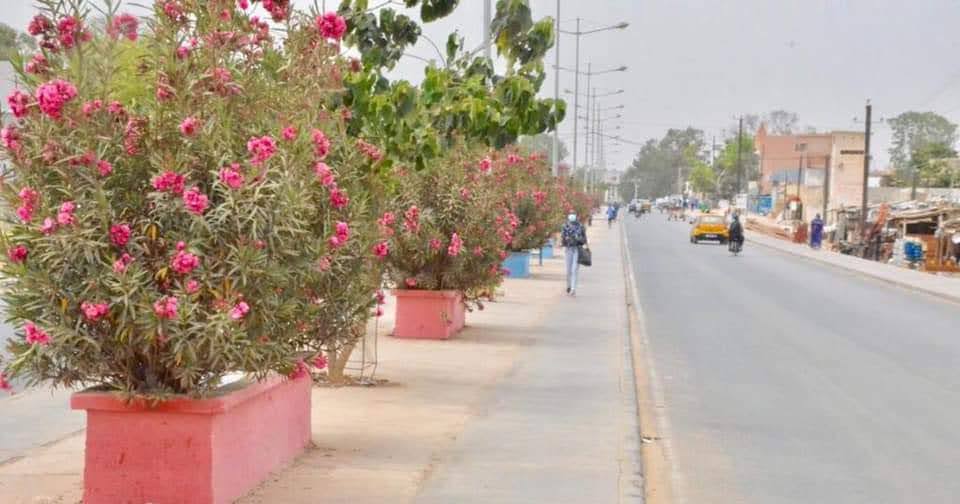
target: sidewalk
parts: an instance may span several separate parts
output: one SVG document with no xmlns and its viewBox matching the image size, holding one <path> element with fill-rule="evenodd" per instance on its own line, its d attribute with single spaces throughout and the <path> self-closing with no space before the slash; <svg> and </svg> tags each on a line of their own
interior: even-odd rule
<svg viewBox="0 0 960 504">
<path fill-rule="evenodd" d="M 618 230 L 595 225 L 589 232 L 594 252 L 594 267 L 581 269 L 582 283 L 576 299 L 564 295 L 562 258 L 546 260 L 541 268 L 533 260 L 533 279 L 506 281 L 505 296 L 482 312 L 469 313 L 467 330 L 448 342 L 395 340 L 384 333 L 392 326 L 392 305 L 381 325 L 378 377 L 389 381 L 376 387 L 314 388 L 313 426 L 315 447 L 239 502 L 247 504 L 350 503 L 422 503 L 641 502 L 636 417 L 632 388 L 621 384 L 633 373 L 626 358 L 626 318 Z M 83 437 L 81 433 L 29 452 L 26 457 L 0 466 L 0 503 L 78 503 L 82 493 Z"/>
<path fill-rule="evenodd" d="M 804 244 L 799 244 L 775 238 L 751 231 L 746 231 L 746 238 L 754 243 L 843 269 L 908 289 L 921 292 L 954 302 L 960 302 L 960 278 L 952 278 L 903 268 L 824 250 L 815 250 Z"/>
</svg>

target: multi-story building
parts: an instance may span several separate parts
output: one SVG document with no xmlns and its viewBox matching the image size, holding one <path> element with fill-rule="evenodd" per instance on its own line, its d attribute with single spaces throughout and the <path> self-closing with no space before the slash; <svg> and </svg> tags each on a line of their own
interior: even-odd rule
<svg viewBox="0 0 960 504">
<path fill-rule="evenodd" d="M 861 205 L 864 180 L 864 132 L 836 131 L 824 133 L 789 135 L 770 135 L 762 124 L 756 135 L 755 144 L 760 161 L 759 193 L 772 195 L 774 199 L 774 209 L 778 207 L 777 202 L 799 195 L 804 208 L 804 219 L 843 206 L 857 206 Z"/>
</svg>

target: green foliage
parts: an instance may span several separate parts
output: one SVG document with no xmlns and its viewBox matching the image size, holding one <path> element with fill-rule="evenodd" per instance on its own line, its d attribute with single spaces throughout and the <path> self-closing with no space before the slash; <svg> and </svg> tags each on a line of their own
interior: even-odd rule
<svg viewBox="0 0 960 504">
<path fill-rule="evenodd" d="M 0 23 L 0 61 L 8 61 L 13 59 L 18 52 L 22 52 L 28 50 L 32 50 L 36 48 L 36 43 L 30 36 L 25 33 L 19 32 L 5 23 Z"/>
<path fill-rule="evenodd" d="M 554 139 L 552 134 L 538 134 L 534 135 L 521 137 L 518 141 L 518 147 L 523 154 L 539 154 L 545 157 L 551 166 L 554 164 L 553 155 L 553 141 Z M 559 158 L 561 161 L 567 158 L 569 152 L 566 145 L 562 140 L 558 140 L 558 148 Z"/>
<path fill-rule="evenodd" d="M 925 112 L 907 111 L 887 121 L 892 130 L 892 145 L 889 150 L 891 162 L 897 173 L 897 179 L 904 181 L 912 180 L 912 167 L 915 163 L 911 161 L 914 152 L 921 152 L 929 144 L 939 144 L 950 147 L 956 144 L 957 138 L 957 125 L 945 118 L 933 112 Z"/>
<path fill-rule="evenodd" d="M 639 180 L 638 195 L 643 198 L 652 198 L 676 193 L 681 189 L 680 181 L 685 180 L 692 168 L 687 161 L 689 152 L 702 152 L 704 144 L 703 131 L 690 127 L 685 129 L 670 129 L 662 139 L 656 140 L 652 139 L 645 143 L 622 179 L 620 192 L 624 199 L 628 200 L 633 197 L 634 186 L 632 181 Z"/>
<path fill-rule="evenodd" d="M 525 157 L 509 152 L 493 158 L 493 169 L 494 177 L 502 195 L 501 205 L 510 211 L 513 224 L 511 232 L 513 238 L 507 243 L 510 251 L 522 251 L 540 247 L 552 233 L 556 232 L 562 224 L 564 212 L 570 207 L 569 201 L 565 199 L 566 191 L 564 182 L 556 179 L 551 174 L 551 168 L 545 161 L 544 157 L 536 154 Z"/>
<path fill-rule="evenodd" d="M 957 152 L 949 145 L 934 142 L 923 145 L 912 151 L 909 164 L 911 172 L 916 174 L 918 185 L 930 187 L 953 187 L 960 178 L 960 174 L 956 163 L 949 160 L 956 160 Z"/>
</svg>

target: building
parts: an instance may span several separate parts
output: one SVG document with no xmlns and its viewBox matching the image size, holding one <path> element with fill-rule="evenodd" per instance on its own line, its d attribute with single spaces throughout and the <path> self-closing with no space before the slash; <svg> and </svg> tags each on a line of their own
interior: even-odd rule
<svg viewBox="0 0 960 504">
<path fill-rule="evenodd" d="M 782 209 L 787 199 L 799 196 L 803 207 L 803 219 L 808 220 L 816 213 L 829 215 L 829 210 L 842 206 L 857 206 L 861 205 L 864 180 L 864 132 L 836 131 L 816 134 L 770 135 L 763 124 L 756 134 L 755 143 L 760 162 L 759 193 L 772 196 L 774 212 Z"/>
</svg>

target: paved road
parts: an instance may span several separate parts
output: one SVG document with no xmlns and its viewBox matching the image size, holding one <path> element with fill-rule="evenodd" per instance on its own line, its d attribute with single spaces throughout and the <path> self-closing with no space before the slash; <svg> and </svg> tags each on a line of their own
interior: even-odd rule
<svg viewBox="0 0 960 504">
<path fill-rule="evenodd" d="M 719 245 L 691 245 L 688 240 L 689 225 L 668 222 L 656 213 L 649 219 L 625 222 L 655 367 L 662 383 L 680 503 L 712 503 L 955 503 L 960 495 L 960 385 L 960 307 L 748 244 L 743 255 L 734 259 Z"/>
</svg>

